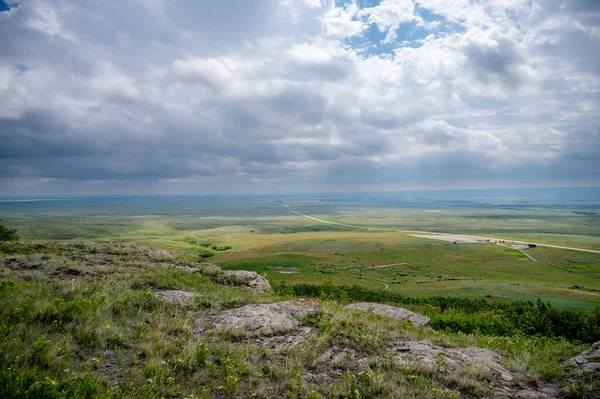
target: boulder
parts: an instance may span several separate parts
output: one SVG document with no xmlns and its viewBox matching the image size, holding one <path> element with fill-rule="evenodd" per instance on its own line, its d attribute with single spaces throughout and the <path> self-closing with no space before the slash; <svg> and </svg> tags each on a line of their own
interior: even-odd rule
<svg viewBox="0 0 600 399">
<path fill-rule="evenodd" d="M 223 272 L 226 279 L 233 280 L 237 284 L 245 286 L 254 291 L 263 293 L 271 290 L 271 287 L 267 279 L 257 273 L 252 271 L 238 270 L 228 270 Z"/>
<path fill-rule="evenodd" d="M 371 312 L 378 315 L 403 321 L 408 320 L 413 326 L 423 326 L 428 325 L 430 320 L 429 317 L 417 314 L 406 309 L 382 304 L 366 302 L 362 302 L 360 303 L 354 303 L 346 306 L 346 308 L 353 310 L 365 312 Z"/>
<path fill-rule="evenodd" d="M 417 361 L 428 367 L 445 369 L 439 371 L 444 371 L 456 373 L 464 373 L 466 369 L 477 374 L 488 375 L 505 382 L 510 382 L 514 376 L 501 365 L 501 356 L 497 353 L 488 349 L 472 347 L 462 348 L 443 348 L 437 347 L 427 341 L 401 341 L 399 342 L 394 342 L 389 345 L 390 352 L 393 353 L 400 364 L 411 365 L 409 364 Z"/>
<path fill-rule="evenodd" d="M 156 296 L 166 301 L 173 303 L 184 303 L 189 301 L 198 295 L 196 294 L 180 290 L 162 290 L 155 292 Z"/>
<path fill-rule="evenodd" d="M 247 342 L 253 342 L 260 346 L 280 350 L 296 346 L 303 341 L 311 333 L 312 329 L 302 325 L 298 318 L 304 315 L 317 314 L 320 310 L 320 304 L 313 300 L 299 300 L 297 301 L 289 301 L 267 304 L 253 304 L 234 309 L 226 310 L 214 315 L 207 314 L 200 316 L 196 333 L 204 334 L 212 330 L 232 329 L 237 338 Z"/>
<path fill-rule="evenodd" d="M 563 397 L 556 385 L 539 382 L 535 385 L 516 385 L 513 374 L 502 365 L 503 359 L 501 355 L 489 349 L 473 347 L 461 348 L 447 348 L 439 347 L 427 341 L 397 341 L 389 344 L 388 349 L 393 355 L 397 362 L 405 367 L 415 367 L 419 364 L 443 374 L 454 375 L 469 375 L 481 381 L 492 381 L 490 397 L 504 398 L 541 399 L 551 399 Z"/>
<path fill-rule="evenodd" d="M 564 364 L 567 366 L 576 367 L 580 368 L 583 372 L 591 373 L 600 372 L 600 340 L 599 342 L 594 343 L 590 349 L 590 350 L 582 352 L 581 354 L 568 360 Z"/>
<path fill-rule="evenodd" d="M 234 309 L 224 311 L 214 317 L 213 322 L 216 326 L 223 327 L 232 327 L 241 329 L 251 334 L 257 334 L 270 335 L 282 333 L 296 329 L 300 327 L 299 317 L 303 315 L 315 314 L 319 311 L 320 307 L 319 303 L 313 300 L 299 300 L 297 301 L 289 301 L 266 304 L 253 304 Z"/>
</svg>

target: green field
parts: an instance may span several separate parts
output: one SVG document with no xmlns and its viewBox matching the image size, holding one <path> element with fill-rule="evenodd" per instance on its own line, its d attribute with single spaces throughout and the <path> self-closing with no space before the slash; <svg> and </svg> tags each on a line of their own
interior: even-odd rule
<svg viewBox="0 0 600 399">
<path fill-rule="evenodd" d="M 228 269 L 248 269 L 266 275 L 271 282 L 353 284 L 418 297 L 437 295 L 484 298 L 494 301 L 541 299 L 561 308 L 591 310 L 600 305 L 600 255 L 596 254 L 540 247 L 528 250 L 539 262 L 533 261 L 517 250 L 489 243 L 461 244 L 412 237 L 406 232 L 378 231 L 379 228 L 471 234 L 600 250 L 600 217 L 596 203 L 569 204 L 541 203 L 535 206 L 529 201 L 513 201 L 512 205 L 491 205 L 487 202 L 427 201 L 379 201 L 350 198 L 284 198 L 285 202 L 298 211 L 324 220 L 374 228 L 369 230 L 325 224 L 293 214 L 284 207 L 281 199 L 268 197 L 128 198 L 2 203 L 0 209 L 1 222 L 17 229 L 25 240 L 109 239 L 135 245 L 162 248 L 191 259 L 198 259 L 199 255 L 210 256 L 206 261 Z M 575 285 L 585 287 L 581 290 L 570 289 Z"/>
</svg>

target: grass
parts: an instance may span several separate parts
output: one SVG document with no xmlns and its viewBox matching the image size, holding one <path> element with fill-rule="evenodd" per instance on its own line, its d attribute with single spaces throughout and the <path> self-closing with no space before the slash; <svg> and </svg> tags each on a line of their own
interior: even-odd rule
<svg viewBox="0 0 600 399">
<path fill-rule="evenodd" d="M 547 266 L 530 260 L 523 254 L 515 250 L 490 244 L 455 244 L 417 238 L 397 233 L 372 233 L 356 232 L 334 233 L 317 232 L 288 235 L 269 235 L 269 240 L 262 246 L 227 254 L 214 258 L 213 262 L 225 268 L 254 270 L 265 274 L 273 281 L 284 281 L 294 283 L 331 281 L 335 284 L 358 284 L 373 288 L 381 286 L 377 281 L 390 284 L 390 291 L 413 296 L 427 296 L 441 293 L 457 296 L 475 297 L 494 296 L 497 300 L 541 298 L 563 308 L 584 309 L 593 310 L 600 302 L 600 298 L 593 290 L 600 290 L 600 281 L 592 274 L 577 274 Z M 572 254 L 576 260 L 585 261 L 591 270 L 600 271 L 600 263 L 595 255 L 570 251 L 563 251 L 568 260 Z M 590 290 L 575 292 L 569 288 L 574 285 L 582 285 Z M 544 248 L 536 248 L 536 254 L 544 254 L 547 250 L 551 258 L 553 250 Z M 291 273 L 281 273 L 280 267 L 298 269 Z M 389 264 L 395 266 L 375 267 Z"/>
<path fill-rule="evenodd" d="M 202 198 L 169 198 L 93 199 L 78 201 L 55 201 L 11 204 L 0 202 L 0 216 L 8 226 L 17 228 L 23 238 L 30 240 L 110 239 L 134 245 L 162 248 L 191 260 L 206 257 L 223 268 L 256 270 L 276 282 L 301 283 L 330 281 L 335 284 L 356 284 L 375 289 L 388 285 L 390 291 L 412 296 L 447 295 L 477 298 L 489 296 L 496 301 L 541 299 L 563 309 L 594 310 L 600 303 L 600 260 L 597 255 L 539 247 L 529 252 L 547 265 L 531 261 L 518 251 L 489 244 L 461 245 L 416 238 L 403 233 L 360 230 L 315 222 L 290 213 L 274 198 L 206 197 Z M 577 207 L 566 209 L 564 205 L 555 209 L 542 202 L 535 208 L 526 200 L 521 207 L 503 208 L 506 199 L 495 208 L 486 203 L 440 202 L 422 201 L 408 204 L 382 201 L 360 201 L 341 198 L 325 199 L 292 198 L 285 201 L 299 211 L 329 220 L 366 226 L 442 231 L 507 237 L 599 249 L 600 226 L 597 210 Z M 373 266 L 402 263 L 402 265 L 379 268 Z M 584 291 L 570 290 L 575 285 L 584 286 Z"/>
<path fill-rule="evenodd" d="M 278 350 L 260 346 L 244 338 L 244 332 L 222 331 L 198 335 L 198 317 L 204 312 L 213 313 L 251 303 L 267 303 L 290 298 L 273 294 L 259 294 L 237 287 L 224 285 L 217 271 L 188 272 L 181 267 L 198 268 L 197 264 L 185 258 L 171 258 L 117 244 L 76 241 L 62 244 L 48 243 L 0 244 L 0 397 L 95 398 L 135 397 L 262 398 L 334 398 L 398 397 L 457 398 L 465 395 L 486 396 L 493 391 L 488 373 L 474 367 L 459 375 L 449 372 L 442 356 L 433 367 L 416 362 L 407 365 L 386 354 L 387 346 L 396 341 L 429 341 L 444 347 L 474 346 L 492 349 L 504 356 L 504 366 L 524 382 L 551 381 L 580 398 L 598 388 L 597 382 L 571 378 L 561 363 L 587 347 L 564 339 L 519 335 L 500 337 L 474 332 L 466 334 L 414 327 L 394 320 L 350 311 L 337 300 L 321 300 L 322 313 L 302 320 L 315 331 L 305 342 L 293 348 Z M 332 362 L 339 375 L 324 383 L 313 382 L 308 376 L 331 372 L 332 363 L 319 356 L 332 348 L 352 348 L 364 361 L 361 369 L 351 356 L 341 356 Z M 153 292 L 159 289 L 181 289 L 199 294 L 196 300 L 181 304 L 160 300 Z"/>
</svg>

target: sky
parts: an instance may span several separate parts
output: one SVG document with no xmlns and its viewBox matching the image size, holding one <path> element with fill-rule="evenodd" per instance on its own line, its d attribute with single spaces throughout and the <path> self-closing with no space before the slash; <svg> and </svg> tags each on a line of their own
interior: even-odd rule
<svg viewBox="0 0 600 399">
<path fill-rule="evenodd" d="M 600 186 L 600 0 L 342 0 L 0 0 L 0 195 L 179 194 L 303 192 L 432 189 Z"/>
</svg>

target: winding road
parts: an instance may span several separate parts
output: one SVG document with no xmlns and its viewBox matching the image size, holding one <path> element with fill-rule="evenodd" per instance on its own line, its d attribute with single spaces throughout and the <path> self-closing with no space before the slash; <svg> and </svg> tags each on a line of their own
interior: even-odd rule
<svg viewBox="0 0 600 399">
<path fill-rule="evenodd" d="M 360 229 L 372 231 L 374 230 L 379 231 L 405 232 L 425 234 L 448 234 L 450 233 L 445 233 L 422 231 L 399 229 L 395 229 L 376 227 L 372 227 L 348 224 L 328 221 L 313 217 L 296 211 L 286 204 L 282 203 L 288 210 L 297 215 L 319 222 L 332 225 L 336 225 Z M 520 241 L 516 241 L 511 239 L 497 238 L 457 234 L 452 234 L 458 237 L 473 238 L 482 240 L 499 241 L 509 241 L 518 244 L 532 244 L 537 246 L 544 247 L 567 250 L 591 253 L 600 254 L 600 250 L 595 250 L 554 245 Z"/>
<path fill-rule="evenodd" d="M 375 280 L 370 280 L 376 282 L 380 284 L 384 285 L 384 289 L 387 290 L 389 287 L 389 285 L 381 281 Z"/>
</svg>

